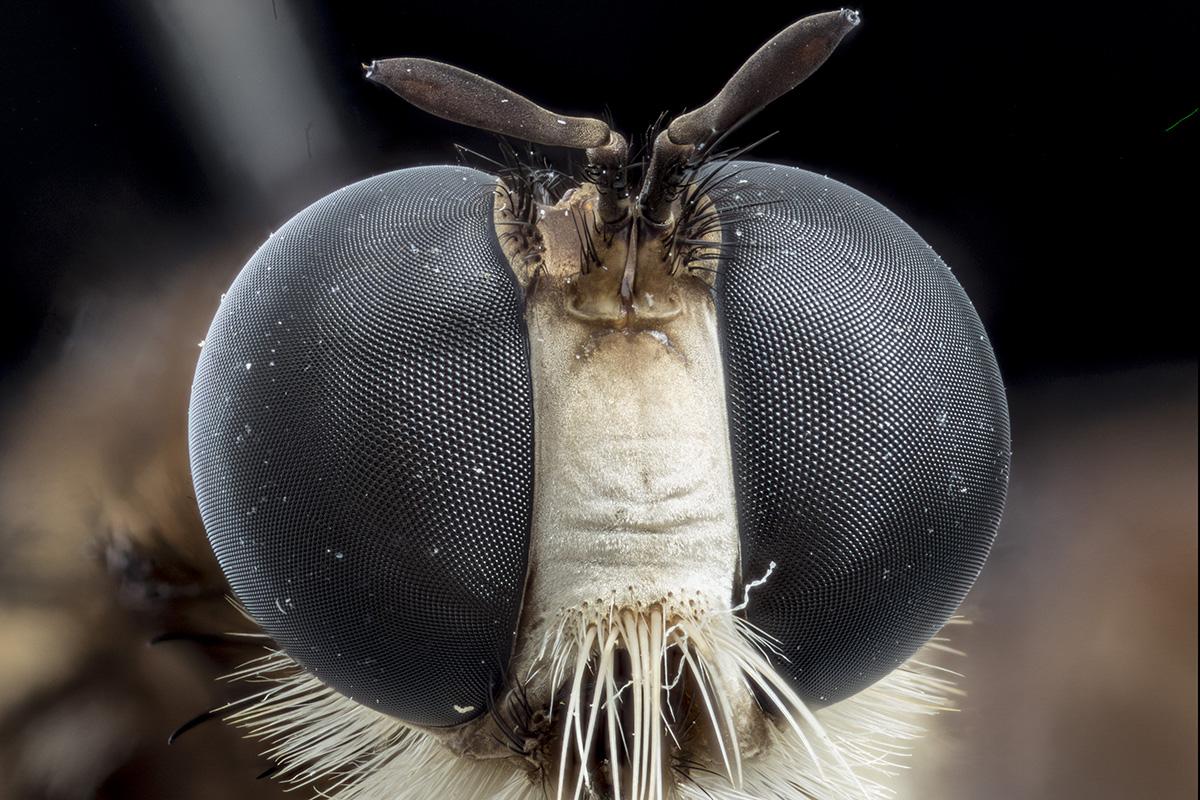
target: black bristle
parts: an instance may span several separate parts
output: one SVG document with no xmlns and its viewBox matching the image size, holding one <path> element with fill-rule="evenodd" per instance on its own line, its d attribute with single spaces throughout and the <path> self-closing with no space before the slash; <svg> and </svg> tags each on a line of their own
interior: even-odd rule
<svg viewBox="0 0 1200 800">
<path fill-rule="evenodd" d="M 216 717 L 219 713 L 215 710 L 208 710 L 190 719 L 179 726 L 170 734 L 167 741 L 168 745 L 174 744 L 177 739 L 187 732 Z"/>
<path fill-rule="evenodd" d="M 218 708 L 208 710 L 188 720 L 176 728 L 168 737 L 168 745 L 172 744 L 182 735 L 204 723 L 238 707 L 250 704 L 261 699 L 261 693 L 257 693 L 232 702 Z"/>
<path fill-rule="evenodd" d="M 264 780 L 272 777 L 282 769 L 282 765 L 276 764 L 269 767 L 258 774 L 255 779 L 258 780 Z"/>
</svg>

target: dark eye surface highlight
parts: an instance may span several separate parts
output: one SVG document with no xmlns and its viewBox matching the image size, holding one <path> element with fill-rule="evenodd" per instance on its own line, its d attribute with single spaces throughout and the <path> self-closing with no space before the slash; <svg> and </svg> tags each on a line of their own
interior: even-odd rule
<svg viewBox="0 0 1200 800">
<path fill-rule="evenodd" d="M 725 167 L 741 173 L 722 188 L 723 239 L 733 248 L 721 265 L 716 294 L 722 329 L 745 582 L 760 578 L 776 562 L 769 580 L 752 594 L 747 619 L 779 640 L 784 658 L 776 662 L 805 698 L 821 706 L 854 694 L 902 664 L 950 618 L 982 567 L 997 530 L 1006 492 L 1010 452 L 1007 406 L 997 364 L 977 314 L 947 266 L 913 230 L 878 203 L 839 182 L 799 169 L 746 162 Z"/>
<path fill-rule="evenodd" d="M 455 725 L 485 711 L 510 658 L 526 572 L 533 473 L 532 398 L 520 290 L 496 241 L 492 220 L 494 178 L 466 168 L 428 167 L 386 173 L 335 192 L 294 217 L 255 254 L 230 288 L 208 334 L 194 382 L 190 413 L 190 448 L 197 499 L 216 555 L 239 600 L 285 650 L 318 678 L 360 702 L 413 723 Z"/>
</svg>

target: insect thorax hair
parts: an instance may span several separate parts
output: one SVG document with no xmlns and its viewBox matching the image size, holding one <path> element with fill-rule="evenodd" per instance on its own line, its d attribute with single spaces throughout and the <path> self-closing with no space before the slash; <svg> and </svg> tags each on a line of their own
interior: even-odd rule
<svg viewBox="0 0 1200 800">
<path fill-rule="evenodd" d="M 700 593 L 641 606 L 618 593 L 607 602 L 562 611 L 544 632 L 531 659 L 532 669 L 499 693 L 492 713 L 457 729 L 420 729 L 383 714 L 333 691 L 278 650 L 252 662 L 232 677 L 267 685 L 235 708 L 217 709 L 230 721 L 270 744 L 264 753 L 279 765 L 272 777 L 294 787 L 316 783 L 322 796 L 346 800 L 415 800 L 436 797 L 446 800 L 544 800 L 548 798 L 677 798 L 685 800 L 888 798 L 914 741 L 923 734 L 920 720 L 947 708 L 955 691 L 944 669 L 930 665 L 946 647 L 936 639 L 908 663 L 870 688 L 832 706 L 811 713 L 766 663 L 772 644 L 733 613 L 707 612 L 711 600 Z M 548 703 L 534 699 L 550 686 Z"/>
</svg>

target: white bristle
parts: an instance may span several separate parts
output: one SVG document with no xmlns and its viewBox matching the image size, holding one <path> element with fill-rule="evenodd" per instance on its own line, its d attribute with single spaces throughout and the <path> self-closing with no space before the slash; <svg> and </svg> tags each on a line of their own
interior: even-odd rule
<svg viewBox="0 0 1200 800">
<path fill-rule="evenodd" d="M 679 604 L 649 606 L 570 609 L 550 628 L 531 676 L 548 675 L 551 687 L 570 687 L 551 762 L 557 774 L 549 777 L 519 757 L 480 759 L 459 757 L 431 734 L 409 726 L 333 691 L 277 650 L 248 663 L 229 678 L 266 684 L 253 703 L 231 707 L 226 719 L 271 744 L 264 754 L 279 764 L 276 779 L 296 787 L 315 783 L 321 796 L 343 800 L 472 800 L 486 796 L 509 800 L 575 800 L 597 796 L 591 785 L 600 777 L 586 770 L 603 721 L 609 755 L 628 751 L 628 757 L 608 759 L 614 800 L 744 800 L 761 797 L 830 799 L 891 797 L 885 784 L 922 731 L 916 720 L 950 707 L 948 696 L 954 694 L 951 671 L 927 662 L 934 653 L 948 649 L 939 641 L 869 689 L 814 714 L 769 664 L 770 638 L 730 613 L 705 614 Z M 680 745 L 671 724 L 670 691 L 679 690 L 685 678 L 697 694 L 714 743 L 710 768 L 690 771 L 687 778 L 677 781 L 671 770 L 671 757 Z M 755 686 L 774 708 L 765 741 L 744 755 L 731 687 Z M 619 651 L 629 654 L 629 681 L 621 684 L 616 674 Z M 622 730 L 620 711 L 628 703 L 633 729 Z M 667 674 L 672 651 L 680 655 L 677 674 Z"/>
</svg>

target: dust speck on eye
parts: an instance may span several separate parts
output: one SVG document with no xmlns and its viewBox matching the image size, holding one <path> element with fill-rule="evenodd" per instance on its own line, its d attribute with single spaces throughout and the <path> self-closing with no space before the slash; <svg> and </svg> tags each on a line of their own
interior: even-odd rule
<svg viewBox="0 0 1200 800">
<path fill-rule="evenodd" d="M 454 703 L 453 707 L 456 712 L 460 714 L 464 714 L 469 713 L 475 710 L 475 705 L 461 706 Z"/>
</svg>

